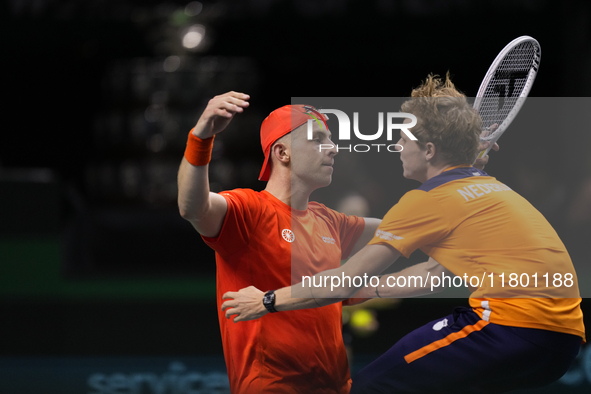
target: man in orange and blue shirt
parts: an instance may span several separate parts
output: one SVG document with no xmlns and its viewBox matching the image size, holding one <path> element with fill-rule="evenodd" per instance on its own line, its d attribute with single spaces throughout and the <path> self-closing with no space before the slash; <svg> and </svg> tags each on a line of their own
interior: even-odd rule
<svg viewBox="0 0 591 394">
<path fill-rule="evenodd" d="M 585 336 L 576 274 L 567 251 L 554 230 L 542 215 L 524 199 L 505 185 L 470 165 L 476 157 L 481 124 L 480 118 L 449 80 L 444 81 L 430 76 L 425 83 L 413 91 L 413 97 L 402 106 L 402 111 L 414 114 L 418 121 L 412 132 L 419 140 L 413 141 L 401 133 L 400 143 L 404 177 L 422 182 L 421 187 L 406 194 L 386 215 L 370 243 L 341 267 L 318 273 L 319 277 L 362 277 L 380 274 L 401 255 L 408 256 L 418 248 L 430 256 L 430 261 L 381 278 L 378 284 L 360 289 L 343 279 L 341 287 L 306 287 L 305 282 L 275 291 L 275 310 L 280 311 L 318 307 L 349 297 L 359 290 L 357 296 L 405 297 L 429 293 L 428 278 L 443 278 L 448 271 L 459 276 L 483 278 L 470 297 L 470 308 L 456 308 L 453 314 L 433 321 L 405 336 L 383 355 L 361 371 L 353 380 L 352 393 L 410 393 L 431 392 L 494 393 L 541 386 L 554 381 L 564 374 L 576 356 Z M 262 305 L 263 292 L 251 287 L 224 295 L 227 300 L 222 306 L 228 318 L 235 315 L 234 322 L 255 319 L 268 313 Z M 421 277 L 426 285 L 413 287 L 390 287 L 391 279 L 403 277 Z M 514 277 L 528 276 L 530 282 L 513 286 L 508 284 Z"/>
</svg>

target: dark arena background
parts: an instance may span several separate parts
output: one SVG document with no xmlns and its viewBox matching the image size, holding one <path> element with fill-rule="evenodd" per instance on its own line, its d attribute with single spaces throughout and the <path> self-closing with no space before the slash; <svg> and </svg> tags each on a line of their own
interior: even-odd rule
<svg viewBox="0 0 591 394">
<path fill-rule="evenodd" d="M 430 73 L 450 73 L 457 87 L 473 97 L 490 63 L 506 43 L 523 34 L 536 38 L 542 46 L 542 63 L 530 97 L 576 98 L 586 129 L 567 119 L 551 133 L 509 131 L 500 141 L 501 152 L 493 152 L 487 170 L 528 199 L 548 218 L 566 245 L 574 261 L 588 261 L 591 232 L 591 115 L 591 4 L 585 1 L 517 0 L 476 1 L 458 0 L 265 0 L 221 1 L 10 0 L 0 3 L 2 114 L 0 153 L 0 394 L 229 393 L 217 319 L 214 254 L 178 212 L 176 176 L 188 133 L 211 97 L 234 89 L 251 95 L 250 105 L 216 141 L 210 175 L 213 191 L 244 187 L 261 190 L 265 184 L 256 180 L 263 160 L 258 133 L 261 122 L 271 110 L 290 103 L 291 97 L 404 97 Z M 366 309 L 346 311 L 344 338 L 350 348 L 353 373 L 413 329 L 468 303 L 461 299 L 404 299 Z M 531 393 L 587 393 L 591 391 L 591 349 L 587 345 L 570 371 L 558 383 Z M 364 184 L 339 173 L 338 156 L 334 182 L 358 190 Z M 418 185 L 404 180 L 397 167 L 389 182 L 399 182 L 402 192 Z M 589 327 L 591 302 L 584 298 L 582 305 Z M 369 216 L 382 217 L 386 210 L 370 208 Z M 312 196 L 330 206 L 321 191 Z"/>
</svg>

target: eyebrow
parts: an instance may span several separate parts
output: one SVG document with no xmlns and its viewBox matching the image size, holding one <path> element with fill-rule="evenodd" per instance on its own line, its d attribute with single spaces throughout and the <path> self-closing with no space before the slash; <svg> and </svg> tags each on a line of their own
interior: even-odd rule
<svg viewBox="0 0 591 394">
<path fill-rule="evenodd" d="M 332 135 L 329 131 L 328 133 L 322 130 L 322 131 L 313 131 L 314 137 L 321 136 L 327 136 L 328 134 L 328 139 L 331 139 Z"/>
</svg>

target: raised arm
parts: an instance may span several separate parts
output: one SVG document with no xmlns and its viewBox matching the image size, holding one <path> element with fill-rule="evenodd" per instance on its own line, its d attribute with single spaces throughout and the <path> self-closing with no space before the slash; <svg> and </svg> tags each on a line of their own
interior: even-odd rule
<svg viewBox="0 0 591 394">
<path fill-rule="evenodd" d="M 192 132 L 193 140 L 188 143 L 187 151 L 181 163 L 178 174 L 178 203 L 181 216 L 190 222 L 199 233 L 208 237 L 214 237 L 219 234 L 227 211 L 227 203 L 223 197 L 210 191 L 208 173 L 208 159 L 203 157 L 211 153 L 206 151 L 214 136 L 225 129 L 236 113 L 240 113 L 249 106 L 248 100 L 249 96 L 245 94 L 236 92 L 229 92 L 211 99 Z M 186 158 L 189 157 L 193 164 Z"/>
</svg>

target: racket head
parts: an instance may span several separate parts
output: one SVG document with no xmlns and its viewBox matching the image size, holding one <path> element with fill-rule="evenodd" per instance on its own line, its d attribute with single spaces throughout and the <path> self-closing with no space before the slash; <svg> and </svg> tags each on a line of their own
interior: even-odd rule
<svg viewBox="0 0 591 394">
<path fill-rule="evenodd" d="M 489 68 L 481 84 L 475 99 L 474 107 L 479 113 L 482 119 L 485 132 L 481 137 L 481 141 L 490 141 L 489 147 L 477 156 L 482 157 L 486 155 L 495 143 L 509 126 L 521 108 L 532 87 L 539 68 L 541 57 L 541 48 L 537 40 L 529 36 L 521 36 L 510 42 L 497 56 Z"/>
</svg>

